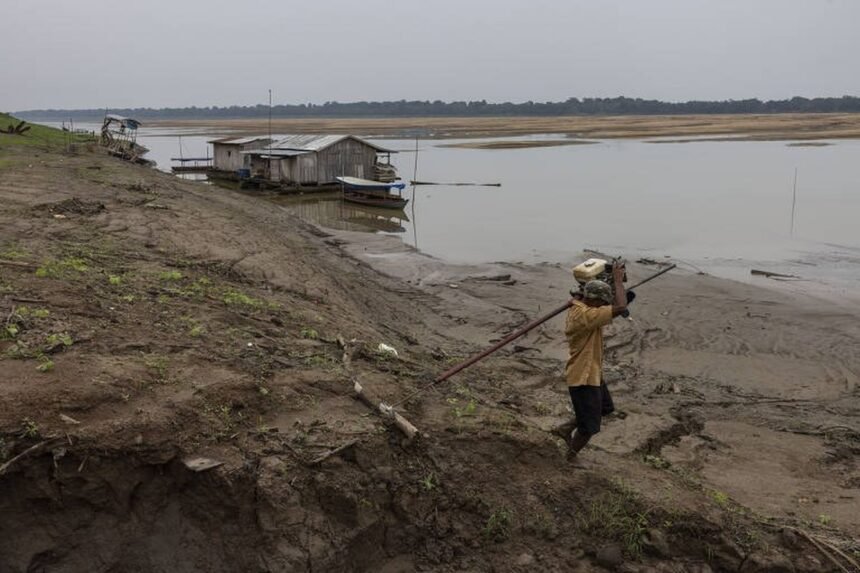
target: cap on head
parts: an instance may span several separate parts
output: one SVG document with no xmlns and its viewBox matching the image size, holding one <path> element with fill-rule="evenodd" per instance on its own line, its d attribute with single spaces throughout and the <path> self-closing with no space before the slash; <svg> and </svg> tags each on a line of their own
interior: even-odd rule
<svg viewBox="0 0 860 573">
<path fill-rule="evenodd" d="M 598 280 L 591 280 L 584 285 L 583 290 L 583 295 L 585 299 L 594 299 L 599 300 L 607 304 L 612 304 L 613 300 L 613 296 L 611 287 L 606 282 Z"/>
</svg>

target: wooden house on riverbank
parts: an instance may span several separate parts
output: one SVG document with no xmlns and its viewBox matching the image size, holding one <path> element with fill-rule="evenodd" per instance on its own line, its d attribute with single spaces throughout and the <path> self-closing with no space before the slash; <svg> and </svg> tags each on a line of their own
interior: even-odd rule
<svg viewBox="0 0 860 573">
<path fill-rule="evenodd" d="M 257 149 L 245 150 L 240 153 L 250 158 L 248 163 L 251 178 L 289 186 L 324 186 L 337 185 L 336 177 L 347 176 L 369 179 L 375 179 L 381 168 L 390 167 L 390 155 L 396 152 L 352 135 L 328 135 L 306 134 L 302 135 L 290 135 Z"/>
<path fill-rule="evenodd" d="M 242 152 L 256 149 L 260 149 L 268 145 L 271 140 L 266 137 L 252 136 L 250 137 L 229 137 L 208 141 L 213 147 L 213 154 L 212 169 L 221 172 L 235 174 L 240 170 L 249 168 L 250 157 Z"/>
</svg>

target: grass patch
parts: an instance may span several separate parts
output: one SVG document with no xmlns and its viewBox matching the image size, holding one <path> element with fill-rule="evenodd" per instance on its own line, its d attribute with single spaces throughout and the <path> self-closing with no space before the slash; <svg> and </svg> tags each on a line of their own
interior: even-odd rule
<svg viewBox="0 0 860 573">
<path fill-rule="evenodd" d="M 205 327 L 196 319 L 190 316 L 183 316 L 179 319 L 183 324 L 185 329 L 187 329 L 187 334 L 193 338 L 198 338 L 207 332 L 206 331 Z"/>
<path fill-rule="evenodd" d="M 55 365 L 53 361 L 47 356 L 42 355 L 38 357 L 39 364 L 36 366 L 36 370 L 40 372 L 45 373 L 49 372 L 53 370 Z"/>
<path fill-rule="evenodd" d="M 487 539 L 498 543 L 506 540 L 510 537 L 513 518 L 513 512 L 505 507 L 494 510 L 487 520 L 482 530 L 482 535 Z"/>
<path fill-rule="evenodd" d="M 51 278 L 58 279 L 88 272 L 89 268 L 86 260 L 78 257 L 68 257 L 62 259 L 46 261 L 36 269 L 35 275 L 40 278 Z"/>
<path fill-rule="evenodd" d="M 649 525 L 650 509 L 646 508 L 636 492 L 620 480 L 612 481 L 609 488 L 593 499 L 586 513 L 581 517 L 579 525 L 582 530 L 593 536 L 622 543 L 625 552 L 630 558 L 638 559 L 642 554 L 645 535 Z"/>
<path fill-rule="evenodd" d="M 237 306 L 256 309 L 266 308 L 273 309 L 279 308 L 277 304 L 254 298 L 238 290 L 231 288 L 227 288 L 222 295 L 222 299 L 224 303 L 230 306 Z"/>
<path fill-rule="evenodd" d="M 460 418 L 475 415 L 477 408 L 477 403 L 475 399 L 470 399 L 463 405 L 458 398 L 448 398 L 447 402 L 452 405 L 451 413 L 456 418 Z"/>
<path fill-rule="evenodd" d="M 300 334 L 301 338 L 305 339 L 314 340 L 318 340 L 320 337 L 318 331 L 313 328 L 309 327 L 301 328 Z"/>
<path fill-rule="evenodd" d="M 419 480 L 419 482 L 423 489 L 428 492 L 433 490 L 438 487 L 438 481 L 434 473 L 430 472 L 432 473 L 427 474 L 423 479 Z"/>
<path fill-rule="evenodd" d="M 326 354 L 311 354 L 302 356 L 305 365 L 310 367 L 326 369 L 332 369 L 340 365 L 340 361 Z"/>
<path fill-rule="evenodd" d="M 49 347 L 70 347 L 74 343 L 72 336 L 67 333 L 54 333 L 46 336 L 46 342 Z"/>
<path fill-rule="evenodd" d="M 14 314 L 23 319 L 30 317 L 38 319 L 43 319 L 49 317 L 51 312 L 46 309 L 40 308 L 32 308 L 25 306 L 20 306 L 15 309 Z"/>
<path fill-rule="evenodd" d="M 643 458 L 644 463 L 656 469 L 666 470 L 671 468 L 671 463 L 663 458 L 662 457 L 648 454 L 646 454 Z"/>
<path fill-rule="evenodd" d="M 40 430 L 38 424 L 30 418 L 24 418 L 21 423 L 21 430 L 20 434 L 22 437 L 33 438 L 38 438 L 40 435 Z"/>
<path fill-rule="evenodd" d="M 170 271 L 166 271 L 159 274 L 159 279 L 163 281 L 177 281 L 182 279 L 184 277 L 180 271 L 172 270 Z"/>
<path fill-rule="evenodd" d="M 163 384 L 168 381 L 167 374 L 169 363 L 169 359 L 165 356 L 156 354 L 152 354 L 145 357 L 144 361 L 145 367 L 153 373 L 156 383 Z"/>
<path fill-rule="evenodd" d="M 713 490 L 710 494 L 715 503 L 722 508 L 726 508 L 729 503 L 729 496 L 724 492 L 716 490 Z"/>
<path fill-rule="evenodd" d="M 0 259 L 13 260 L 22 259 L 27 257 L 27 253 L 20 249 L 15 246 L 9 246 L 0 251 Z M 1 163 L 0 167 L 2 167 Z"/>
<path fill-rule="evenodd" d="M 244 422 L 244 416 L 242 412 L 227 404 L 215 404 L 205 403 L 203 409 L 205 414 L 214 422 L 214 426 L 211 437 L 217 440 L 222 440 L 230 438 L 235 432 L 240 423 Z"/>
</svg>

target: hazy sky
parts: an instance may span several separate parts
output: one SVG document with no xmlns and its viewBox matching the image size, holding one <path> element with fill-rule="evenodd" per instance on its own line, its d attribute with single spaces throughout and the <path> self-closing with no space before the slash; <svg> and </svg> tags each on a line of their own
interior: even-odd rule
<svg viewBox="0 0 860 573">
<path fill-rule="evenodd" d="M 2 0 L 0 43 L 0 109 L 195 106 L 265 103 L 268 88 L 273 88 L 275 103 L 408 99 L 486 99 L 490 101 L 562 100 L 571 97 L 622 95 L 669 100 L 859 95 L 860 91 L 860 0 L 281 0 Z"/>
</svg>

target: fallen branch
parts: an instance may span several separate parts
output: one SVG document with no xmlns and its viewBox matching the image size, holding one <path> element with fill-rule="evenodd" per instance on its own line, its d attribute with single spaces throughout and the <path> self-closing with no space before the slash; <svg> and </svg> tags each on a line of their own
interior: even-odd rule
<svg viewBox="0 0 860 573">
<path fill-rule="evenodd" d="M 376 402 L 367 395 L 361 385 L 358 381 L 354 381 L 354 390 L 357 398 L 370 408 L 389 420 L 410 440 L 414 439 L 419 433 L 418 429 L 391 407 L 383 402 Z"/>
<path fill-rule="evenodd" d="M 15 463 L 24 458 L 39 452 L 47 446 L 55 444 L 62 440 L 60 438 L 51 438 L 53 439 L 45 440 L 25 450 L 0 466 L 0 476 L 4 475 L 7 470 Z"/>
<path fill-rule="evenodd" d="M 860 565 L 854 560 L 846 554 L 831 544 L 823 540 L 816 538 L 799 528 L 789 527 L 789 529 L 799 534 L 806 539 L 822 553 L 826 557 L 841 570 L 845 573 L 851 573 L 851 571 L 846 567 L 831 553 L 826 550 L 825 547 L 839 555 L 854 567 L 854 572 L 860 572 Z"/>
<path fill-rule="evenodd" d="M 317 465 L 321 463 L 325 460 L 332 456 L 337 455 L 344 451 L 353 447 L 358 443 L 359 439 L 353 439 L 340 446 L 322 454 L 308 463 L 308 465 L 312 466 Z"/>
</svg>

